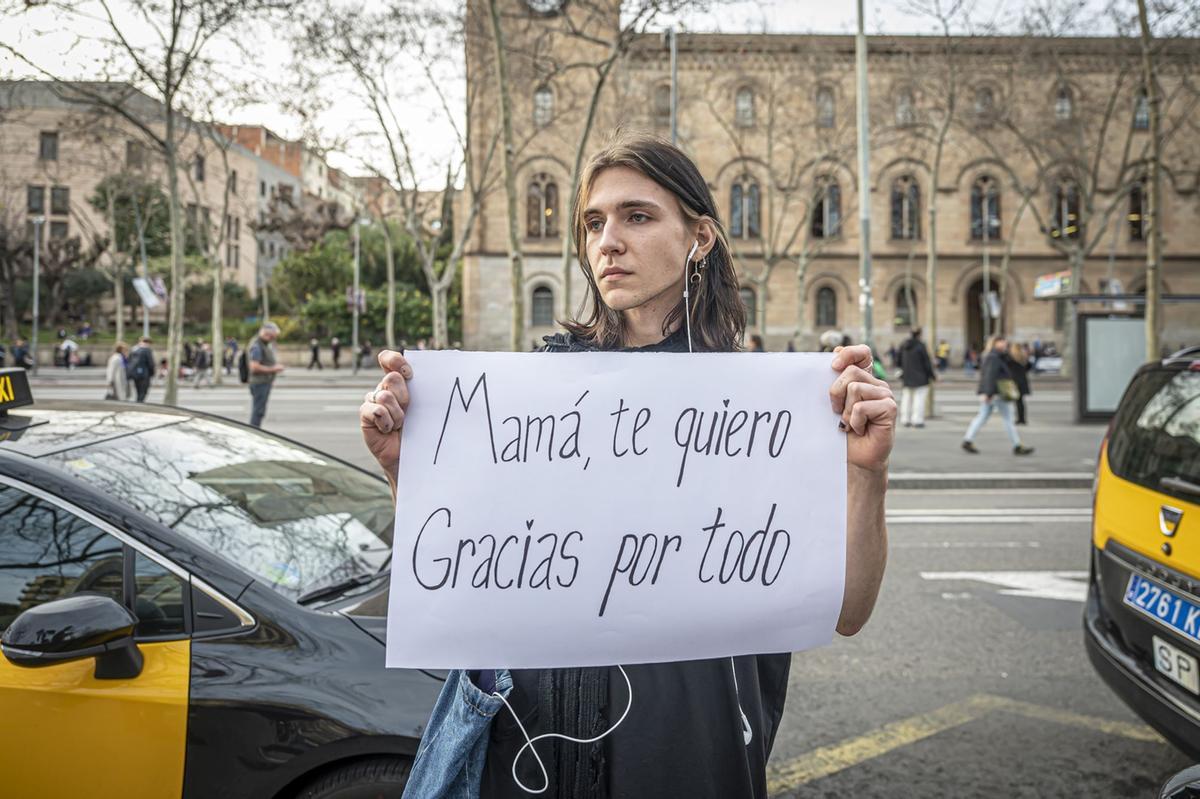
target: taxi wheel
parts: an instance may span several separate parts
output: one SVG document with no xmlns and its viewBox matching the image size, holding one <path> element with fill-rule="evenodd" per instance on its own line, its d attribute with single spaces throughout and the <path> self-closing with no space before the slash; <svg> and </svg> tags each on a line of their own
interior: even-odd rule
<svg viewBox="0 0 1200 799">
<path fill-rule="evenodd" d="M 411 768 L 411 761 L 397 758 L 372 758 L 354 762 L 327 772 L 300 790 L 296 799 L 401 799 Z"/>
</svg>

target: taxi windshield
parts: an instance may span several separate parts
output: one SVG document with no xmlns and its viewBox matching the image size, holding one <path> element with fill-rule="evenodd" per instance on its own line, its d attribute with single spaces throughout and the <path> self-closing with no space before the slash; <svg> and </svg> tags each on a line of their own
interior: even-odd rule
<svg viewBox="0 0 1200 799">
<path fill-rule="evenodd" d="M 182 422 L 45 456 L 71 473 L 165 525 L 215 551 L 244 568 L 285 596 L 294 599 L 317 588 L 381 570 L 391 549 L 394 509 L 387 485 L 358 470 L 294 444 L 213 420 L 190 419 Z"/>
</svg>

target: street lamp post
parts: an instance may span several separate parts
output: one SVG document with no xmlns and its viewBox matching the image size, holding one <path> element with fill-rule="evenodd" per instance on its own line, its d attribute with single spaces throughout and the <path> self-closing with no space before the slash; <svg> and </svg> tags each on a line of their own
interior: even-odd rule
<svg viewBox="0 0 1200 799">
<path fill-rule="evenodd" d="M 983 290 L 982 295 L 983 329 L 985 346 L 992 333 L 992 324 L 990 294 L 991 289 L 989 249 L 989 243 L 991 216 L 991 204 L 990 185 L 985 185 L 982 190 L 983 217 L 982 234 Z"/>
<path fill-rule="evenodd" d="M 33 218 L 34 230 L 33 277 L 32 312 L 32 326 L 30 351 L 32 358 L 34 375 L 38 369 L 38 355 L 37 351 L 39 323 L 40 283 L 40 244 L 42 228 L 45 222 L 45 217 L 40 215 Z"/>
<path fill-rule="evenodd" d="M 863 0 L 857 0 L 856 66 L 857 88 L 857 117 L 859 184 L 860 254 L 859 302 L 863 326 L 863 342 L 873 347 L 873 303 L 871 279 L 869 176 L 868 101 L 867 90 L 867 47 L 864 28 Z"/>
</svg>

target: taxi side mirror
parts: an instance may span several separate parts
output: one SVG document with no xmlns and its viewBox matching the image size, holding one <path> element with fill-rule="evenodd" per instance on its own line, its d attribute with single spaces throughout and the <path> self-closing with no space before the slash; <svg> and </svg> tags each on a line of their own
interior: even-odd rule
<svg viewBox="0 0 1200 799">
<path fill-rule="evenodd" d="M 1165 783 L 1159 794 L 1160 799 L 1197 799 L 1200 795 L 1200 764 L 1181 771 Z"/>
<path fill-rule="evenodd" d="M 132 679 L 142 673 L 143 657 L 133 638 L 137 619 L 131 611 L 110 597 L 98 594 L 81 593 L 33 607 L 20 614 L 7 629 L 0 640 L 0 648 L 7 659 L 15 665 L 25 667 L 43 667 L 92 657 L 96 657 L 95 678 L 100 679 Z"/>
</svg>

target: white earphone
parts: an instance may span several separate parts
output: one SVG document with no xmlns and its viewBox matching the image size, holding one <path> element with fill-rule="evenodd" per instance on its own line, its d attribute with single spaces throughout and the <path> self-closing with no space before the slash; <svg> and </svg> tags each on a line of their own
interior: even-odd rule
<svg viewBox="0 0 1200 799">
<path fill-rule="evenodd" d="M 685 260 L 684 271 L 684 289 L 683 296 L 685 308 L 685 325 L 687 333 L 688 347 L 689 354 L 693 351 L 690 327 L 690 309 L 689 290 L 690 284 L 689 273 L 689 268 L 692 264 L 692 260 L 699 247 L 698 240 L 695 240 Z"/>
</svg>

